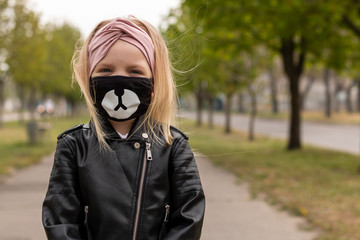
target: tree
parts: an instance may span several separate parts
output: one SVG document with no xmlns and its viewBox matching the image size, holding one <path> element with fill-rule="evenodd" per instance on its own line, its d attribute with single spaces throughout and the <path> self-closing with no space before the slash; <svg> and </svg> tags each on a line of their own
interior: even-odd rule
<svg viewBox="0 0 360 240">
<path fill-rule="evenodd" d="M 344 5 L 345 5 L 344 9 L 342 13 L 342 21 L 344 26 L 350 31 L 359 39 L 360 39 L 360 2 L 356 0 L 347 0 Z M 360 112 L 360 81 L 358 77 L 358 75 L 356 79 L 356 84 L 358 92 L 357 101 L 357 111 Z M 360 170 L 360 166 L 359 164 L 359 168 Z"/>
<path fill-rule="evenodd" d="M 200 43 L 204 42 L 200 39 L 199 34 L 201 34 L 201 29 L 196 20 L 192 18 L 192 14 L 187 13 L 191 10 L 185 6 L 180 7 L 182 8 L 172 10 L 166 19 L 167 24 L 166 29 L 162 29 L 163 36 L 164 36 L 168 43 L 168 47 L 170 52 L 171 61 L 175 70 L 174 75 L 181 96 L 183 96 L 189 92 L 194 92 L 196 98 L 197 126 L 201 126 L 203 121 L 202 118 L 202 109 L 204 108 L 206 93 L 206 78 L 201 78 L 197 76 L 197 70 L 200 64 L 199 57 L 201 51 L 204 46 Z"/>
<path fill-rule="evenodd" d="M 272 113 L 274 114 L 278 114 L 279 112 L 278 95 L 277 80 L 274 73 L 274 70 L 271 66 L 268 71 L 269 76 L 270 80 L 270 85 L 271 99 Z"/>
<path fill-rule="evenodd" d="M 241 88 L 245 86 L 244 81 L 241 77 L 244 67 L 244 61 L 239 57 L 241 52 L 248 52 L 250 48 L 248 46 L 249 42 L 244 40 L 249 38 L 240 32 L 230 33 L 225 30 L 214 31 L 203 28 L 204 13 L 205 9 L 197 9 L 193 8 L 193 3 L 185 0 L 177 11 L 178 13 L 173 24 L 167 28 L 167 33 L 175 27 L 180 34 L 175 37 L 183 35 L 188 36 L 189 31 L 194 28 L 194 33 L 188 42 L 183 42 L 177 45 L 181 50 L 182 55 L 186 55 L 185 59 L 190 59 L 186 64 L 196 66 L 191 73 L 191 77 L 189 86 L 195 86 L 190 89 L 194 92 L 197 97 L 198 126 L 201 124 L 201 110 L 203 107 L 204 99 L 208 98 L 209 114 L 209 126 L 212 127 L 212 118 L 213 112 L 212 108 L 214 99 L 217 93 L 221 92 L 225 94 L 226 98 L 225 109 L 225 132 L 230 132 L 230 116 L 232 105 L 232 96 Z M 194 63 L 194 58 L 198 61 Z"/>
<path fill-rule="evenodd" d="M 42 85 L 41 91 L 45 94 L 50 94 L 56 97 L 65 97 L 72 106 L 72 110 L 75 105 L 80 99 L 80 92 L 73 89 L 71 85 L 72 73 L 70 65 L 76 43 L 81 37 L 80 31 L 76 28 L 67 23 L 64 23 L 60 25 L 53 25 L 51 24 L 46 27 L 46 34 L 45 38 L 46 40 L 47 56 L 45 62 L 46 67 L 45 72 L 45 78 Z"/>
<path fill-rule="evenodd" d="M 35 12 L 28 10 L 25 4 L 27 2 L 20 0 L 16 0 L 14 8 L 14 18 L 13 27 L 10 33 L 10 41 L 8 51 L 7 63 L 9 66 L 9 70 L 12 78 L 20 90 L 20 96 L 23 107 L 26 99 L 24 99 L 26 91 L 30 94 L 29 101 L 29 106 L 32 120 L 34 118 L 37 93 L 45 78 L 45 60 L 47 55 L 44 31 L 40 27 L 40 20 L 38 15 Z"/>
<path fill-rule="evenodd" d="M 9 28 L 8 23 L 9 25 L 9 17 L 7 13 L 9 10 L 9 5 L 8 0 L 4 0 L 0 2 L 0 128 L 2 127 L 3 123 L 3 118 L 4 106 L 5 98 L 4 93 L 5 83 L 7 76 L 7 66 L 5 63 L 6 56 L 7 54 L 6 49 L 7 39 L 6 37 L 8 33 Z"/>
<path fill-rule="evenodd" d="M 330 83 L 330 70 L 329 68 L 325 68 L 324 70 L 324 74 L 325 92 L 325 116 L 328 118 L 332 117 L 331 116 L 331 111 L 332 107 L 331 100 Z"/>
<path fill-rule="evenodd" d="M 316 1 L 300 1 L 296 0 L 282 1 L 269 1 L 265 0 L 253 1 L 237 1 L 231 0 L 206 2 L 208 1 L 195 0 L 191 1 L 194 8 L 199 9 L 201 5 L 207 6 L 206 11 L 207 17 L 204 21 L 205 26 L 214 29 L 225 29 L 229 32 L 246 31 L 250 33 L 256 42 L 253 44 L 263 44 L 281 56 L 284 72 L 289 82 L 289 91 L 291 111 L 290 118 L 290 128 L 288 140 L 288 150 L 301 148 L 301 139 L 300 132 L 301 124 L 300 93 L 299 88 L 300 78 L 304 70 L 306 58 L 314 54 L 322 54 L 323 46 L 327 41 L 330 36 L 339 36 L 338 27 L 341 20 L 341 14 L 334 14 L 340 5 L 338 1 L 331 1 L 326 4 Z"/>
<path fill-rule="evenodd" d="M 284 72 L 289 82 L 290 110 L 289 134 L 287 148 L 292 150 L 301 148 L 301 96 L 299 87 L 301 77 L 305 69 L 305 62 L 310 58 L 321 59 L 324 63 L 324 67 L 330 68 L 335 64 L 335 69 L 344 69 L 348 52 L 344 50 L 350 38 L 344 28 L 345 17 L 360 16 L 359 5 L 358 1 L 348 1 L 330 0 L 325 4 L 321 1 L 278 0 L 271 1 L 265 0 L 252 1 L 218 0 L 184 0 L 181 6 L 181 13 L 188 17 L 190 11 L 194 12 L 197 20 L 201 25 L 204 38 L 208 39 L 207 48 L 217 52 L 217 45 L 222 47 L 224 52 L 234 49 L 231 56 L 238 54 L 246 48 L 250 52 L 259 45 L 264 45 L 278 54 L 281 58 Z M 224 73 L 224 68 L 208 69 L 212 73 L 219 69 Z M 346 15 L 347 11 L 352 5 L 356 6 Z M 226 71 L 232 71 L 231 63 Z M 356 23 L 360 25 L 360 19 L 356 19 Z M 183 11 L 186 6 L 187 12 Z M 252 40 L 250 45 L 248 39 Z"/>
</svg>

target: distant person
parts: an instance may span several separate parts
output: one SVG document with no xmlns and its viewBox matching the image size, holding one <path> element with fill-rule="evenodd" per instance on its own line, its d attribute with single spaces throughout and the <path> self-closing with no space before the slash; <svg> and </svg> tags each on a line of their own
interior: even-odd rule
<svg viewBox="0 0 360 240">
<path fill-rule="evenodd" d="M 205 199 L 193 153 L 184 134 L 170 125 L 174 115 L 176 104 L 176 92 L 166 46 L 159 32 L 148 23 L 132 17 L 127 19 L 120 18 L 101 22 L 91 33 L 81 50 L 75 53 L 73 61 L 75 78 L 85 98 L 91 117 L 90 123 L 72 128 L 59 135 L 54 163 L 46 196 L 43 205 L 42 220 L 48 239 L 54 240 L 79 239 L 108 240 L 162 239 L 181 240 L 200 239 L 205 207 Z"/>
</svg>

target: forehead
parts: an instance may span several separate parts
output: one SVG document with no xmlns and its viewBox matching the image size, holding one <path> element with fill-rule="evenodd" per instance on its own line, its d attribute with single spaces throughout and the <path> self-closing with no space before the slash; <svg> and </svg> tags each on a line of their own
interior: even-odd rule
<svg viewBox="0 0 360 240">
<path fill-rule="evenodd" d="M 104 58 L 122 58 L 130 60 L 141 60 L 146 61 L 146 59 L 141 50 L 132 44 L 122 40 L 117 40 L 110 48 Z"/>
</svg>

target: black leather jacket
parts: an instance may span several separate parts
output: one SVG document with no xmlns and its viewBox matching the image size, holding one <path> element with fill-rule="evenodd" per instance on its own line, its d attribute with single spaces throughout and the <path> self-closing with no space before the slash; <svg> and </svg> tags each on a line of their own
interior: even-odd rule
<svg viewBox="0 0 360 240">
<path fill-rule="evenodd" d="M 80 125 L 59 135 L 55 158 L 48 189 L 43 205 L 42 220 L 48 239 L 57 240 L 91 239 L 96 240 L 153 240 L 157 239 L 186 240 L 200 239 L 205 206 L 205 199 L 193 154 L 188 144 L 186 136 L 175 128 L 170 128 L 174 138 L 172 145 L 160 144 L 150 140 L 150 133 L 134 124 L 127 140 L 122 140 L 107 121 L 105 129 L 108 135 L 107 141 L 113 151 L 100 150 L 95 132 L 91 124 Z"/>
</svg>

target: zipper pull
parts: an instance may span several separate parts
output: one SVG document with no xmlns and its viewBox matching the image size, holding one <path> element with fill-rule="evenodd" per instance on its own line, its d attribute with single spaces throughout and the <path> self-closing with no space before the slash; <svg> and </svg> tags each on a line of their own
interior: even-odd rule
<svg viewBox="0 0 360 240">
<path fill-rule="evenodd" d="M 87 224 L 88 220 L 88 215 L 89 207 L 87 206 L 84 207 L 85 217 L 84 224 Z"/>
<path fill-rule="evenodd" d="M 163 239 L 166 233 L 166 227 L 169 217 L 170 209 L 170 205 L 166 204 L 168 205 L 165 205 L 165 211 L 166 209 L 164 220 L 162 224 L 161 231 L 160 229 L 159 239 Z"/>
<path fill-rule="evenodd" d="M 168 221 L 170 210 L 170 205 L 167 204 L 165 207 L 166 213 L 165 214 L 164 223 L 167 223 Z"/>
<path fill-rule="evenodd" d="M 147 160 L 151 161 L 152 160 L 152 156 L 151 149 L 150 150 L 151 144 L 147 142 L 146 143 L 146 152 Z"/>
</svg>

